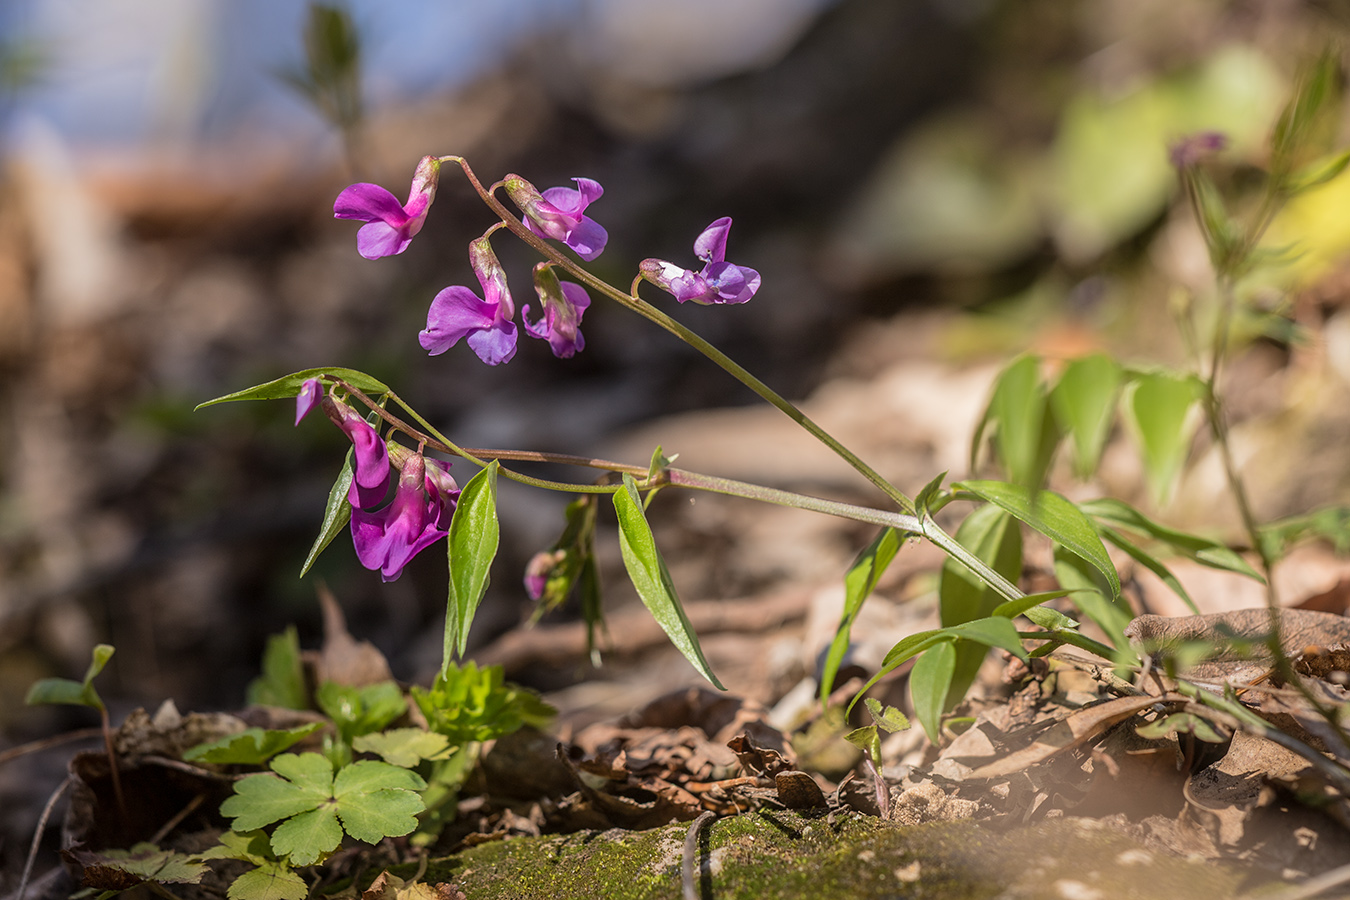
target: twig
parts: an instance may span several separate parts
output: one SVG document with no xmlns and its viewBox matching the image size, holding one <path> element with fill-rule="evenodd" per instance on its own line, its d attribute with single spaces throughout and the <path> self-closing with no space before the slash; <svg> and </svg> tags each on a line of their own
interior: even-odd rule
<svg viewBox="0 0 1350 900">
<path fill-rule="evenodd" d="M 683 849 L 682 872 L 683 900 L 699 900 L 696 878 L 696 863 L 698 852 L 698 838 L 699 832 L 703 825 L 715 818 L 715 813 L 708 811 L 701 814 L 691 823 L 686 836 Z"/>
<path fill-rule="evenodd" d="M 150 843 L 158 845 L 175 828 L 189 815 L 199 807 L 206 800 L 206 794 L 198 793 L 176 814 L 161 826 L 150 839 Z"/>
<path fill-rule="evenodd" d="M 0 765 L 27 754 L 44 750 L 67 743 L 99 737 L 103 734 L 102 728 L 97 726 L 77 730 L 33 741 L 10 748 L 0 753 Z"/>
<path fill-rule="evenodd" d="M 16 895 L 16 900 L 23 900 L 29 878 L 40 846 L 42 835 L 53 810 L 58 800 L 72 782 L 74 776 L 67 776 L 55 790 L 49 798 L 38 821 Z"/>
</svg>

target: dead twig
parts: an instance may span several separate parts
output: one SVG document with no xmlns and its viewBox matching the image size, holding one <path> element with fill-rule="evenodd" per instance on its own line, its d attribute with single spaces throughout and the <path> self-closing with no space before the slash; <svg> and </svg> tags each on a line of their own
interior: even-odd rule
<svg viewBox="0 0 1350 900">
<path fill-rule="evenodd" d="M 23 900 L 29 878 L 40 846 L 42 835 L 53 810 L 57 802 L 73 780 L 73 776 L 67 776 L 53 792 L 45 805 L 35 829 L 29 852 L 16 895 L 16 900 Z"/>
<path fill-rule="evenodd" d="M 703 825 L 715 818 L 715 813 L 709 811 L 701 814 L 691 823 L 686 836 L 683 849 L 682 872 L 683 900 L 699 900 L 696 877 L 696 863 L 698 852 L 698 835 Z"/>
</svg>

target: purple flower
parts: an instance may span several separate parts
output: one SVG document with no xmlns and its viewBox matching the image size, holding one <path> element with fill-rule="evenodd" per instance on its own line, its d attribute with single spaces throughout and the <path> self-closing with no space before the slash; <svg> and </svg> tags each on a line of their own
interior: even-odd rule
<svg viewBox="0 0 1350 900">
<path fill-rule="evenodd" d="M 568 359 L 584 348 L 585 342 L 579 328 L 581 319 L 590 302 L 589 296 L 581 286 L 570 282 L 561 282 L 553 272 L 549 262 L 536 264 L 534 271 L 535 289 L 543 305 L 539 322 L 532 324 L 529 319 L 530 306 L 522 306 L 522 319 L 525 330 L 531 337 L 548 340 L 555 357 Z"/>
<path fill-rule="evenodd" d="M 523 581 L 528 595 L 531 600 L 537 601 L 543 596 L 549 578 L 553 572 L 564 560 L 566 556 L 566 551 L 560 549 L 551 551 L 542 551 L 534 555 L 527 564 Z"/>
<path fill-rule="evenodd" d="M 390 474 L 389 454 L 385 442 L 371 425 L 352 408 L 326 395 L 321 402 L 326 415 L 353 441 L 355 469 L 347 500 L 353 507 L 369 509 L 376 506 L 383 501 L 387 493 Z"/>
<path fill-rule="evenodd" d="M 530 183 L 517 175 L 508 175 L 504 181 L 504 187 L 514 203 L 525 215 L 525 223 L 530 230 L 541 237 L 559 240 L 579 255 L 583 260 L 590 261 L 599 256 L 607 243 L 607 231 L 601 226 L 583 214 L 588 205 L 603 195 L 603 187 L 596 181 L 586 178 L 573 178 L 578 188 L 556 187 L 545 190 L 542 194 Z"/>
<path fill-rule="evenodd" d="M 353 219 L 368 222 L 358 230 L 357 244 L 359 253 L 368 260 L 402 253 L 422 227 L 435 194 L 439 177 L 440 161 L 428 155 L 419 162 L 414 175 L 407 203 L 400 205 L 395 196 L 383 187 L 368 183 L 353 184 L 340 193 L 334 204 L 334 217 L 342 219 Z"/>
<path fill-rule="evenodd" d="M 455 501 L 440 489 L 444 479 L 453 485 L 442 465 L 433 460 L 429 466 L 422 453 L 399 453 L 404 457 L 394 498 L 388 506 L 373 512 L 354 507 L 351 518 L 353 542 L 359 561 L 367 568 L 380 571 L 384 582 L 396 581 L 407 563 L 424 548 L 447 535 Z"/>
<path fill-rule="evenodd" d="M 509 361 L 515 355 L 517 338 L 516 327 L 513 321 L 514 308 L 504 273 L 486 235 L 470 243 L 469 252 L 471 265 L 482 287 L 485 299 L 480 298 L 469 289 L 458 285 L 445 288 L 436 295 L 429 309 L 426 329 L 419 333 L 419 343 L 432 355 L 439 355 L 463 338 L 484 363 L 496 365 Z"/>
<path fill-rule="evenodd" d="M 312 378 L 304 381 L 299 392 L 296 397 L 296 409 L 295 426 L 299 424 L 320 401 L 322 394 L 322 384 L 320 378 Z"/>
<path fill-rule="evenodd" d="M 680 303 L 690 301 L 703 305 L 744 303 L 754 295 L 760 286 L 760 275 L 756 270 L 726 262 L 725 253 L 727 236 L 732 220 L 725 216 L 710 224 L 695 241 L 694 252 L 705 264 L 700 273 L 687 270 L 663 260 L 648 259 L 641 262 L 639 268 L 642 277 L 675 296 Z"/>
<path fill-rule="evenodd" d="M 1179 169 L 1185 169 L 1222 150 L 1227 146 L 1228 140 L 1225 134 L 1215 131 L 1202 131 L 1177 140 L 1169 148 L 1169 158 L 1173 166 Z"/>
</svg>

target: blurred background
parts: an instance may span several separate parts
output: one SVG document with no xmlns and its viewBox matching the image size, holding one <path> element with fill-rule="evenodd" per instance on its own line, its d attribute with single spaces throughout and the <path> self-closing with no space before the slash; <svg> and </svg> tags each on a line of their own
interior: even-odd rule
<svg viewBox="0 0 1350 900">
<path fill-rule="evenodd" d="M 586 351 L 567 361 L 526 339 L 510 364 L 489 370 L 463 346 L 429 359 L 415 342 L 432 295 L 447 284 L 475 284 L 464 250 L 493 219 L 448 166 L 426 227 L 404 255 L 370 262 L 355 253 L 355 224 L 332 219 L 331 200 L 351 181 L 376 181 L 401 197 L 421 155 L 463 154 L 486 183 L 516 171 L 541 188 L 591 176 L 607 191 L 588 212 L 609 229 L 610 245 L 591 270 L 621 286 L 648 255 L 692 265 L 692 239 L 715 217 L 733 216 L 728 258 L 763 273 L 762 291 L 746 306 L 672 311 L 789 398 L 806 398 L 910 493 L 941 469 L 963 472 L 970 433 L 998 362 L 1025 348 L 1060 357 L 1105 347 L 1129 359 L 1183 362 L 1168 305 L 1210 286 L 1205 249 L 1178 197 L 1166 145 L 1200 129 L 1226 132 L 1235 178 L 1261 164 L 1267 135 L 1299 64 L 1344 33 L 1345 3 L 1292 0 L 430 0 L 315 8 L 299 0 L 0 0 L 0 747 L 88 721 L 85 711 L 23 707 L 33 679 L 82 674 L 96 641 L 118 649 L 99 686 L 116 714 L 172 698 L 182 710 L 238 708 L 268 635 L 297 623 L 304 647 L 319 641 L 318 581 L 334 591 L 355 634 L 385 651 L 398 678 L 424 679 L 440 661 L 445 557 L 431 550 L 386 586 L 338 539 L 304 581 L 297 578 L 347 441 L 321 418 L 293 427 L 290 403 L 233 404 L 192 412 L 200 401 L 314 365 L 347 365 L 381 377 L 460 444 L 608 455 L 643 463 L 659 441 L 688 467 L 861 501 L 875 500 L 848 472 L 746 406 L 755 398 L 669 336 L 601 302 L 585 315 Z M 1260 514 L 1275 517 L 1346 497 L 1350 320 L 1345 315 L 1350 186 L 1344 177 L 1290 206 L 1271 237 L 1301 251 L 1255 289 L 1290 307 L 1303 336 L 1255 334 L 1234 373 L 1237 422 L 1253 422 L 1247 463 L 1267 475 L 1253 487 Z M 663 499 L 661 537 L 685 600 L 719 602 L 836 580 L 867 530 L 794 524 L 712 500 Z M 509 677 L 554 692 L 593 676 L 580 659 L 530 666 L 502 650 L 501 638 L 532 615 L 519 578 L 526 560 L 561 530 L 562 498 L 502 488 L 503 549 L 470 645 L 517 661 Z M 767 685 L 727 684 L 767 700 L 799 679 L 819 647 L 798 640 Z M 1215 523 L 1202 466 L 1167 513 L 1178 524 Z M 524 298 L 531 257 L 502 237 L 494 245 Z M 1138 498 L 1138 469 L 1122 457 L 1102 486 Z M 606 588 L 616 606 L 632 598 L 609 547 Z M 802 602 L 783 618 L 800 626 L 810 613 Z M 671 678 L 696 680 L 676 656 Z"/>
</svg>

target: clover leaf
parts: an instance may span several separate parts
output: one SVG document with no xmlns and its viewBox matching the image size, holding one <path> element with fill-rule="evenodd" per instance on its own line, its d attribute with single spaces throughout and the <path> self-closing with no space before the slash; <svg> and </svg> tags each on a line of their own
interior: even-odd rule
<svg viewBox="0 0 1350 900">
<path fill-rule="evenodd" d="M 299 865 L 311 865 L 338 847 L 344 832 L 359 840 L 374 844 L 386 836 L 401 836 L 416 829 L 416 815 L 426 807 L 416 791 L 426 788 L 425 780 L 412 771 L 369 759 L 344 766 L 335 773 L 328 759 L 317 753 L 278 755 L 269 765 L 275 774 L 261 773 L 241 779 L 235 786 L 235 793 L 221 805 L 222 814 L 233 819 L 233 830 L 246 832 L 280 822 L 271 836 L 271 850 Z"/>
</svg>

